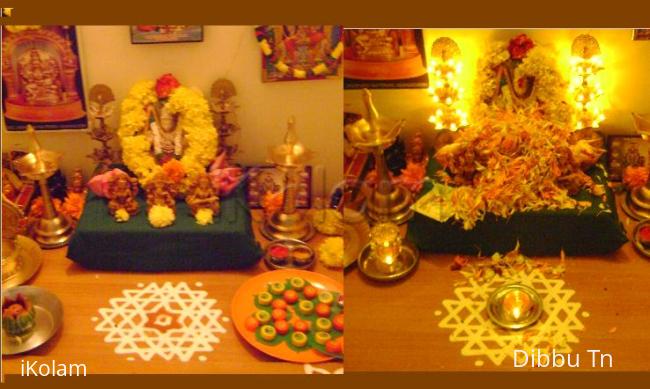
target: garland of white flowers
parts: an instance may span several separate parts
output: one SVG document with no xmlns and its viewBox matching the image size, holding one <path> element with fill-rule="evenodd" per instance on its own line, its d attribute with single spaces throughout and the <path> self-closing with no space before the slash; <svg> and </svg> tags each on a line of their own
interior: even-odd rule
<svg viewBox="0 0 650 389">
<path fill-rule="evenodd" d="M 547 49 L 541 46 L 534 46 L 514 69 L 513 79 L 517 80 L 523 77 L 534 77 L 534 84 L 532 100 L 543 103 L 544 116 L 552 122 L 567 125 L 572 121 L 572 107 L 566 103 L 568 84 L 559 71 L 553 54 Z M 497 42 L 488 51 L 485 56 L 479 59 L 478 68 L 478 75 L 476 79 L 477 99 L 473 113 L 474 119 L 482 118 L 488 110 L 493 109 L 484 102 L 491 100 L 498 94 L 501 86 L 496 70 L 497 66 L 508 60 L 510 56 L 507 42 Z M 512 108 L 512 97 L 508 94 L 501 103 L 507 108 Z"/>
<path fill-rule="evenodd" d="M 217 131 L 213 125 L 208 103 L 200 92 L 180 85 L 172 91 L 166 104 L 167 108 L 173 114 L 178 114 L 179 119 L 177 124 L 182 130 L 187 146 L 180 160 L 186 175 L 181 182 L 179 192 L 184 193 L 198 174 L 204 171 L 206 166 L 214 159 L 217 149 Z M 147 105 L 156 103 L 158 99 L 155 90 L 155 82 L 149 80 L 136 83 L 131 89 L 121 106 L 121 117 L 120 126 L 117 132 L 121 143 L 124 164 L 138 177 L 141 184 L 145 185 L 157 174 L 162 171 L 162 167 L 157 163 L 151 151 L 152 145 L 150 139 L 144 131 L 149 119 L 146 109 Z"/>
</svg>

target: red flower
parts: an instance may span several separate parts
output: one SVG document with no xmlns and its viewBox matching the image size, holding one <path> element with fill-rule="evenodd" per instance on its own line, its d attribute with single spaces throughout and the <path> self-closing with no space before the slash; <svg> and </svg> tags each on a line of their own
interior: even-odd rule
<svg viewBox="0 0 650 389">
<path fill-rule="evenodd" d="M 155 87 L 158 98 L 163 99 L 169 97 L 173 90 L 180 86 L 179 81 L 170 73 L 168 73 L 163 75 L 157 79 Z"/>
<path fill-rule="evenodd" d="M 534 46 L 534 42 L 525 34 L 521 34 L 510 40 L 508 50 L 512 59 L 521 59 L 525 57 L 529 50 L 531 50 Z"/>
</svg>

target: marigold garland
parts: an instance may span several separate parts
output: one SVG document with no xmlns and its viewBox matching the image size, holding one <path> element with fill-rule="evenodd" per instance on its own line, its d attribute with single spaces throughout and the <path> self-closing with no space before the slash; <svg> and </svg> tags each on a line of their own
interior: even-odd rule
<svg viewBox="0 0 650 389">
<path fill-rule="evenodd" d="M 198 174 L 205 171 L 205 167 L 213 160 L 217 150 L 217 132 L 213 125 L 208 103 L 200 92 L 180 85 L 171 92 L 166 104 L 170 112 L 179 116 L 177 125 L 182 129 L 187 146 L 180 161 L 185 175 L 180 184 L 179 192 L 183 194 Z M 148 80 L 138 82 L 132 87 L 121 106 L 121 117 L 120 126 L 117 132 L 122 146 L 124 163 L 138 178 L 142 185 L 146 185 L 162 168 L 156 161 L 151 152 L 152 143 L 144 130 L 149 119 L 145 107 L 158 101 L 154 81 Z M 177 173 L 180 169 L 174 169 Z"/>
</svg>

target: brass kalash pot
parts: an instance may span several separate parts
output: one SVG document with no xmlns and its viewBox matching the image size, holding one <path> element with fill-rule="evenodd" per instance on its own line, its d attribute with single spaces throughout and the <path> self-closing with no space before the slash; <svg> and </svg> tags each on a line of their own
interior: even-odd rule
<svg viewBox="0 0 650 389">
<path fill-rule="evenodd" d="M 373 153 L 377 175 L 377 184 L 375 188 L 366 191 L 368 197 L 366 213 L 372 221 L 389 221 L 399 224 L 406 222 L 412 215 L 411 207 L 413 200 L 411 193 L 403 186 L 394 184 L 391 180 L 384 154 L 384 150 L 392 145 L 397 139 L 405 120 L 396 120 L 380 116 L 373 104 L 370 90 L 363 89 L 363 100 L 366 110 L 365 117 L 351 124 L 345 126 L 345 132 L 351 144 L 356 148 L 367 153 Z"/>
<path fill-rule="evenodd" d="M 14 165 L 20 174 L 26 178 L 37 181 L 39 185 L 44 207 L 44 211 L 43 216 L 34 223 L 30 230 L 30 234 L 35 241 L 43 248 L 47 249 L 60 247 L 66 245 L 71 237 L 73 232 L 72 221 L 65 215 L 59 214 L 54 207 L 47 183 L 47 179 L 53 175 L 58 168 L 58 162 L 62 155 L 56 152 L 42 149 L 35 135 L 34 129 L 31 125 L 27 125 L 27 131 L 32 138 L 32 145 L 33 151 L 18 159 L 14 160 Z"/>
<path fill-rule="evenodd" d="M 630 217 L 636 220 L 650 219 L 650 181 L 645 186 L 631 190 L 627 195 L 622 208 Z M 639 133 L 644 141 L 648 141 L 650 138 L 650 114 L 643 115 L 632 113 L 637 133 Z"/>
<path fill-rule="evenodd" d="M 299 172 L 306 163 L 312 159 L 314 153 L 303 145 L 298 139 L 295 127 L 295 120 L 292 116 L 288 122 L 288 129 L 283 143 L 269 148 L 268 158 L 285 176 L 284 194 L 282 207 L 266 218 L 261 228 L 262 233 L 268 240 L 283 239 L 294 239 L 306 241 L 312 238 L 315 232 L 313 225 L 303 212 L 296 210 L 296 202 L 300 181 Z"/>
</svg>

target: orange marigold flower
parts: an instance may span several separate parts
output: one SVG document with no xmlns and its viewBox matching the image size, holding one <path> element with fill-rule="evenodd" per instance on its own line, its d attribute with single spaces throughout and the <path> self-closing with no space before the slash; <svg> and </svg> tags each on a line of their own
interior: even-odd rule
<svg viewBox="0 0 650 389">
<path fill-rule="evenodd" d="M 262 197 L 261 204 L 264 210 L 265 214 L 269 215 L 281 208 L 283 201 L 283 192 L 276 192 L 278 193 L 270 192 L 266 192 Z"/>
<path fill-rule="evenodd" d="M 162 168 L 163 172 L 172 182 L 177 184 L 180 183 L 185 176 L 185 172 L 183 166 L 181 162 L 175 159 L 171 159 L 163 164 Z"/>
<path fill-rule="evenodd" d="M 640 188 L 647 184 L 650 173 L 646 167 L 637 167 L 629 166 L 625 168 L 623 176 L 623 181 L 628 188 L 633 189 Z"/>
</svg>

